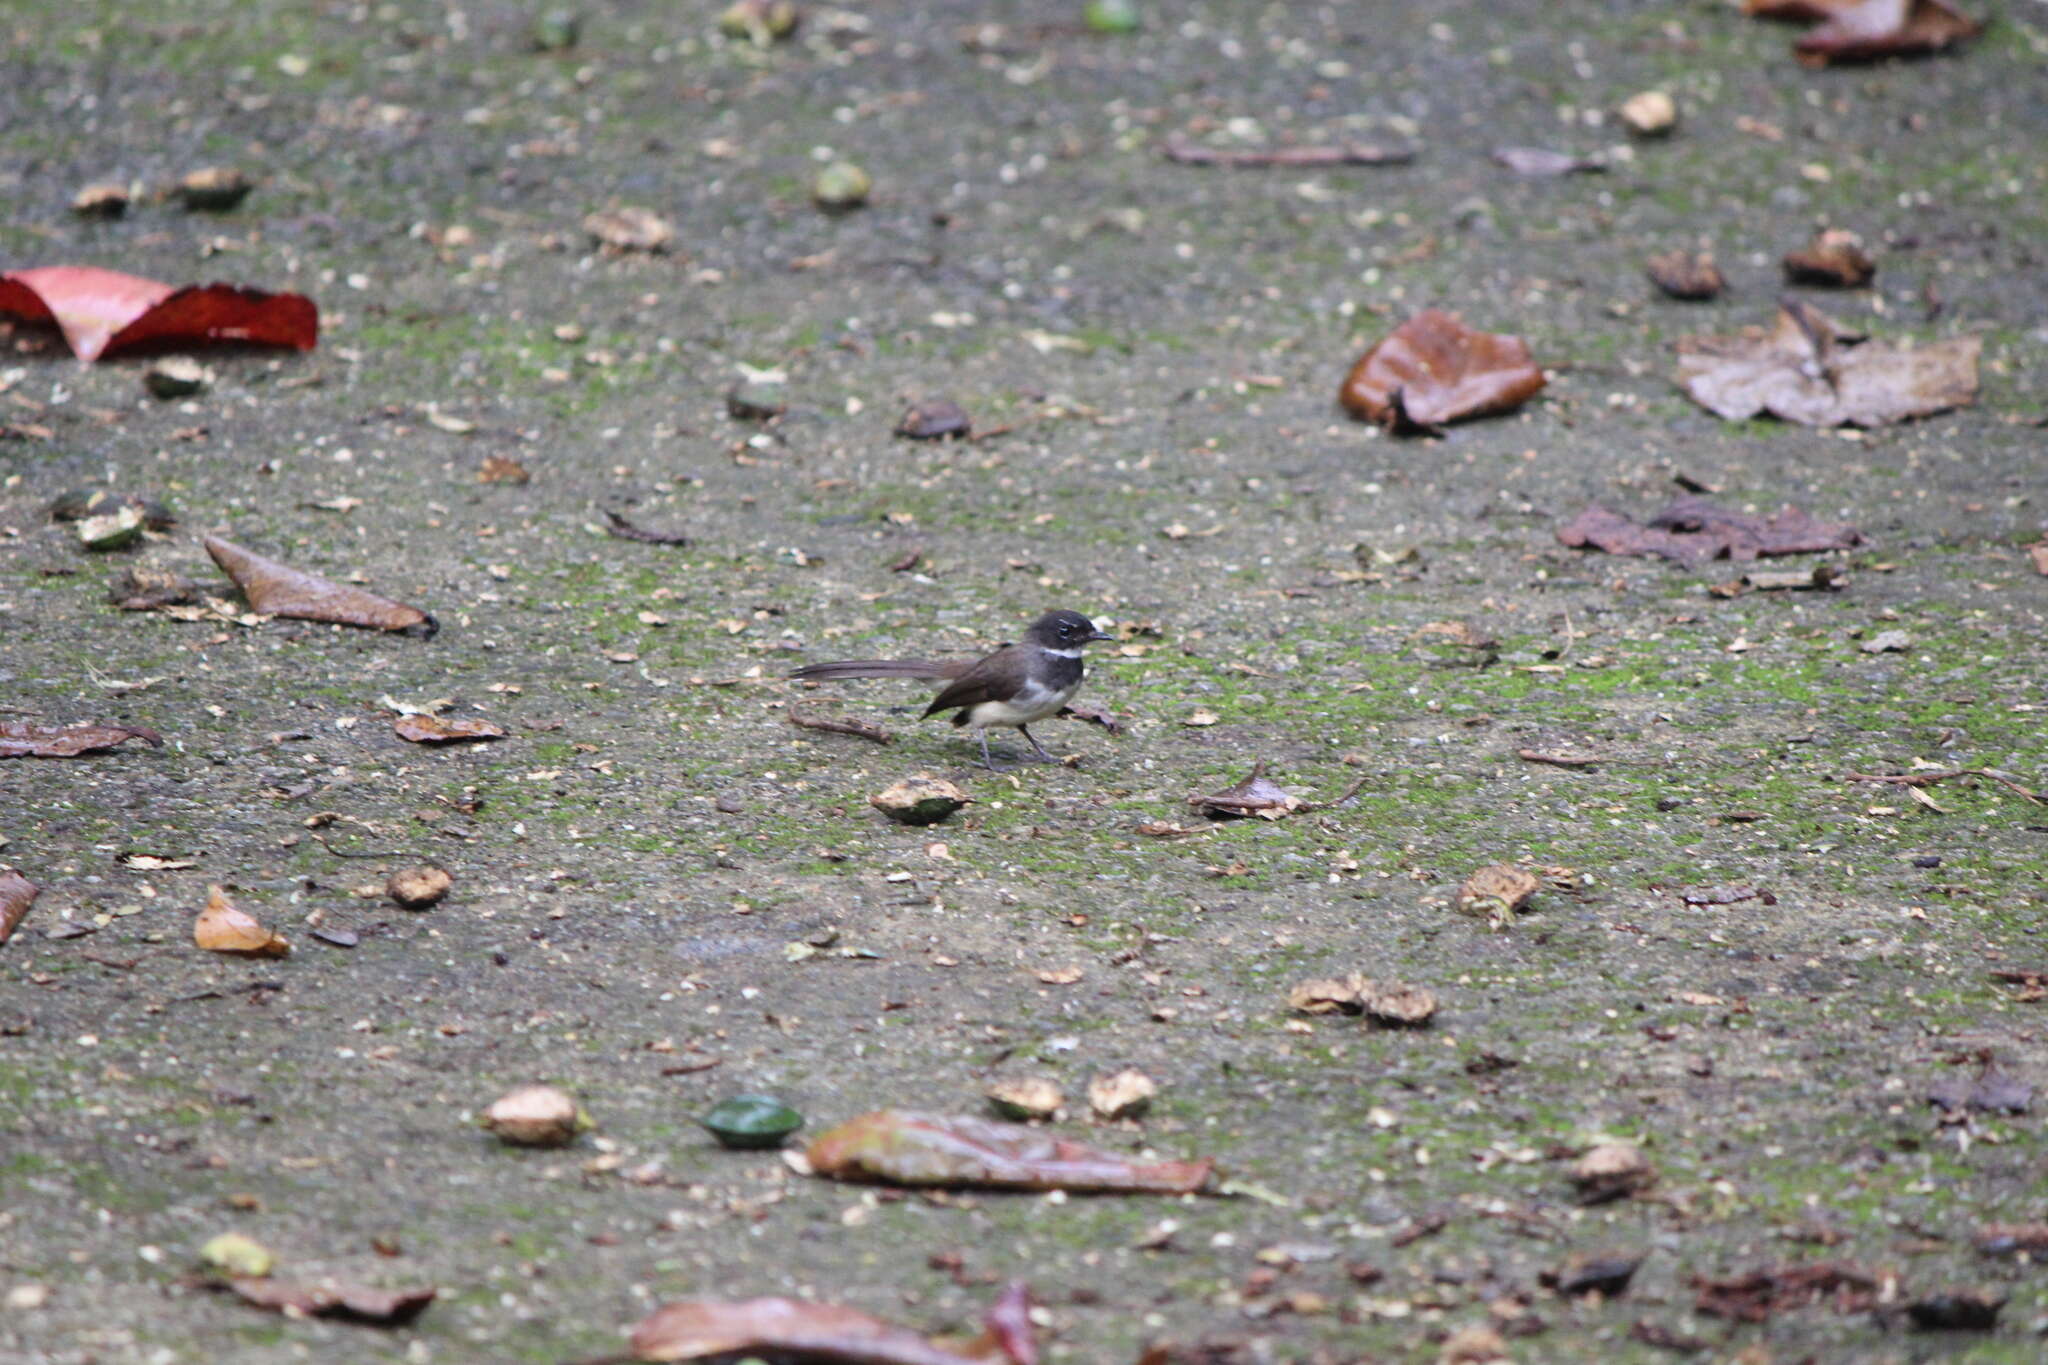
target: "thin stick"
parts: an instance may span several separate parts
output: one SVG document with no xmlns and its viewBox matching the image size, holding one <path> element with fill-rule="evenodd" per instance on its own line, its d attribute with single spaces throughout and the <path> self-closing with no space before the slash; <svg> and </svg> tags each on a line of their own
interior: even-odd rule
<svg viewBox="0 0 2048 1365">
<path fill-rule="evenodd" d="M 845 719 L 810 716 L 792 709 L 787 714 L 789 722 L 798 728 L 847 735 L 886 745 L 892 742 L 892 734 L 878 726 L 869 723 Z"/>
<path fill-rule="evenodd" d="M 1971 776 L 1986 778 L 2005 786 L 2028 800 L 2041 804 L 2048 804 L 2048 800 L 2027 787 L 1993 770 L 1978 768 L 1967 768 L 1912 774 L 1845 774 L 1843 780 L 1851 782 L 1889 783 L 1914 787 L 1919 787 L 1958 777 Z"/>
<path fill-rule="evenodd" d="M 1198 146 L 1178 137 L 1170 137 L 1164 142 L 1163 151 L 1168 160 L 1183 164 L 1230 167 L 1252 167 L 1275 166 L 1298 167 L 1351 165 L 1397 165 L 1412 162 L 1416 152 L 1407 148 L 1391 148 L 1368 144 L 1310 145 L 1269 148 L 1221 149 Z"/>
<path fill-rule="evenodd" d="M 1520 749 L 1517 756 L 1525 761 L 1567 768 L 1589 768 L 1607 760 L 1596 757 L 1582 757 L 1548 754 L 1529 749 Z"/>
</svg>

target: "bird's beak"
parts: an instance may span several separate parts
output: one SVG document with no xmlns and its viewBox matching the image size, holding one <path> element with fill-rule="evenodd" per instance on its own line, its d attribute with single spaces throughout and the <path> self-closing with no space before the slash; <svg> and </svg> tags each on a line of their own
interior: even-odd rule
<svg viewBox="0 0 2048 1365">
<path fill-rule="evenodd" d="M 1086 642 L 1099 642 L 1112 641 L 1115 637 L 1096 628 L 1090 636 L 1086 637 Z"/>
</svg>

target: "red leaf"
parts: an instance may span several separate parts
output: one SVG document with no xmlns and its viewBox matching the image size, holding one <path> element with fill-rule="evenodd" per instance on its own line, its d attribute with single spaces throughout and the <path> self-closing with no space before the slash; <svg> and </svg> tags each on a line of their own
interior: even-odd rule
<svg viewBox="0 0 2048 1365">
<path fill-rule="evenodd" d="M 103 353 L 155 342 L 234 342 L 311 349 L 317 344 L 318 318 L 314 304 L 303 295 L 264 291 L 225 284 L 176 287 L 124 273 L 86 266 L 53 266 L 0 274 L 0 312 L 56 324 L 79 359 L 91 362 Z"/>
<path fill-rule="evenodd" d="M 1803 65 L 1818 66 L 1836 63 L 1876 61 L 1890 56 L 1923 55 L 1939 51 L 1976 35 L 1980 26 L 1941 0 L 1868 0 L 1837 12 L 1794 43 L 1794 54 Z"/>
<path fill-rule="evenodd" d="M 1513 410 L 1544 387 L 1545 377 L 1532 361 L 1527 345 L 1519 337 L 1475 331 L 1454 315 L 1430 308 L 1407 320 L 1360 358 L 1340 389 L 1340 403 L 1355 416 L 1399 430 L 1427 429 L 1461 418 Z"/>
<path fill-rule="evenodd" d="M 847 1121 L 813 1139 L 805 1154 L 815 1173 L 838 1179 L 916 1185 L 970 1185 L 1000 1188 L 1108 1193 L 1196 1193 L 1206 1186 L 1214 1169 L 1212 1160 L 1143 1163 L 1028 1127 L 965 1116 L 939 1116 L 883 1109 Z"/>
</svg>

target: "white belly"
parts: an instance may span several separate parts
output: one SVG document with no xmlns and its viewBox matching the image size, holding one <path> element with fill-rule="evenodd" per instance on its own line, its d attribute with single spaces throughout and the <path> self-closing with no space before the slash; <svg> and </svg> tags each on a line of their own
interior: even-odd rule
<svg viewBox="0 0 2048 1365">
<path fill-rule="evenodd" d="M 966 727 L 977 729 L 993 726 L 1002 727 L 1024 726 L 1057 713 L 1068 702 L 1078 689 L 1078 682 L 1072 687 L 1056 690 L 1038 686 L 1025 689 L 1008 701 L 983 701 L 966 712 Z"/>
</svg>

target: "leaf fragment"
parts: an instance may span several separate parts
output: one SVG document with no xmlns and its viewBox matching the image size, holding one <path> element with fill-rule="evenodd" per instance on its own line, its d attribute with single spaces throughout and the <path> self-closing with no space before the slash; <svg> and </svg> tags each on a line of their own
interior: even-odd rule
<svg viewBox="0 0 2048 1365">
<path fill-rule="evenodd" d="M 1559 543 L 1571 548 L 1593 548 L 1617 555 L 1660 556 L 1692 569 L 1717 558 L 1747 563 L 1758 558 L 1849 549 L 1866 543 L 1863 535 L 1855 527 L 1820 521 L 1789 504 L 1767 518 L 1729 509 L 1691 494 L 1674 500 L 1643 525 L 1598 505 L 1590 505 L 1554 533 Z"/>
<path fill-rule="evenodd" d="M 881 1110 L 847 1121 L 813 1139 L 805 1153 L 812 1171 L 827 1178 L 918 1186 L 960 1186 L 1101 1193 L 1197 1193 L 1207 1186 L 1215 1170 L 1212 1160 L 1140 1162 L 1027 1127 L 968 1116 L 943 1116 L 896 1110 Z"/>
<path fill-rule="evenodd" d="M 57 727 L 22 721 L 0 721 L 0 759 L 24 757 L 66 758 L 113 748 L 137 737 L 153 748 L 161 748 L 164 742 L 159 733 L 146 727 L 98 723 Z"/>
<path fill-rule="evenodd" d="M 329 1318 L 380 1326 L 401 1326 L 414 1320 L 434 1301 L 438 1290 L 431 1288 L 390 1291 L 337 1281 L 295 1282 L 256 1277 L 240 1276 L 228 1279 L 223 1286 L 251 1305 L 292 1316 Z"/>
<path fill-rule="evenodd" d="M 1865 251 L 1858 235 L 1843 229 L 1829 228 L 1819 231 L 1806 247 L 1789 252 L 1783 257 L 1782 266 L 1789 283 L 1832 288 L 1860 288 L 1869 284 L 1876 273 L 1876 264 Z"/>
<path fill-rule="evenodd" d="M 1221 819 L 1251 817 L 1276 820 L 1313 808 L 1310 803 L 1287 792 L 1265 777 L 1265 760 L 1258 760 L 1249 774 L 1237 784 L 1223 791 L 1209 795 L 1188 797 L 1186 803 L 1212 818 Z"/>
<path fill-rule="evenodd" d="M 203 543 L 210 556 L 236 583 L 257 613 L 430 637 L 438 630 L 438 623 L 431 614 L 351 586 L 334 583 L 326 578 L 290 567 L 210 534 Z"/>
<path fill-rule="evenodd" d="M 0 869 L 0 945 L 7 942 L 25 917 L 41 888 L 21 873 L 17 868 Z"/>
<path fill-rule="evenodd" d="M 196 946 L 206 951 L 255 957 L 278 958 L 288 956 L 291 950 L 288 941 L 233 904 L 220 886 L 211 886 L 205 906 L 194 921 L 193 933 Z"/>
<path fill-rule="evenodd" d="M 414 743 L 438 745 L 467 741 L 490 740 L 505 737 L 506 733 L 501 727 L 480 717 L 447 718 L 424 714 L 404 714 L 393 721 L 394 732 L 401 738 Z"/>
<path fill-rule="evenodd" d="M 663 1305 L 634 1328 L 630 1338 L 631 1359 L 646 1362 L 765 1359 L 862 1365 L 1036 1365 L 1038 1355 L 1031 1331 L 1029 1294 L 1021 1284 L 1013 1284 L 991 1306 L 980 1339 L 956 1347 L 849 1307 L 776 1296 L 743 1300 L 685 1300 Z"/>
</svg>

